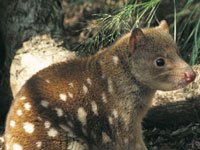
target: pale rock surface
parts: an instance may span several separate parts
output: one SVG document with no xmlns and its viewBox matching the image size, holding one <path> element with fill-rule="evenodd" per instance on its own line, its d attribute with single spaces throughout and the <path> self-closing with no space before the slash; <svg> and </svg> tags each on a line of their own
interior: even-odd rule
<svg viewBox="0 0 200 150">
<path fill-rule="evenodd" d="M 10 72 L 10 83 L 12 92 L 14 97 L 16 97 L 15 96 L 22 86 L 29 78 L 40 70 L 45 68 L 55 63 L 70 60 L 76 57 L 76 54 L 66 49 L 62 46 L 62 42 L 55 41 L 48 35 L 41 35 L 43 36 L 38 36 L 32 37 L 32 39 L 26 42 L 24 42 L 22 47 L 17 51 L 15 56 L 12 62 Z"/>
</svg>

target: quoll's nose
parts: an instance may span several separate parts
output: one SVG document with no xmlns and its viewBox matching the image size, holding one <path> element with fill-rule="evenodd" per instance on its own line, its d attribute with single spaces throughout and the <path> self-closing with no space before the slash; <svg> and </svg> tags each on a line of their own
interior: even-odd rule
<svg viewBox="0 0 200 150">
<path fill-rule="evenodd" d="M 196 76 L 196 73 L 192 70 L 190 71 L 188 71 L 184 73 L 185 75 L 185 80 L 189 83 L 195 80 Z"/>
</svg>

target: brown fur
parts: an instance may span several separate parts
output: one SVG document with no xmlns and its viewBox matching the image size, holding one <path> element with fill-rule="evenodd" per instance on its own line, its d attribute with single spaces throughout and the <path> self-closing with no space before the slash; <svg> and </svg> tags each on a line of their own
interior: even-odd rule
<svg viewBox="0 0 200 150">
<path fill-rule="evenodd" d="M 153 28 L 132 30 L 134 31 L 125 35 L 121 38 L 111 47 L 101 51 L 95 55 L 88 58 L 77 59 L 67 63 L 60 63 L 47 68 L 39 72 L 30 79 L 23 87 L 14 100 L 7 118 L 5 137 L 5 142 L 8 149 L 19 148 L 23 148 L 24 150 L 45 149 L 59 150 L 63 149 L 78 150 L 96 150 L 147 150 L 142 138 L 141 123 L 143 118 L 151 104 L 151 100 L 156 90 L 173 90 L 184 86 L 188 84 L 185 78 L 185 72 L 193 72 L 191 68 L 176 54 L 176 46 L 167 30 L 167 24 L 162 22 L 159 27 Z M 156 66 L 155 61 L 159 57 L 165 58 L 165 67 L 160 67 Z"/>
</svg>

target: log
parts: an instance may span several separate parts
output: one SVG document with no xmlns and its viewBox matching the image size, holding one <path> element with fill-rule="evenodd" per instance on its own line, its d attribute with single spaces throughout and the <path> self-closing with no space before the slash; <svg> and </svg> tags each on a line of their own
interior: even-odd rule
<svg viewBox="0 0 200 150">
<path fill-rule="evenodd" d="M 185 101 L 173 102 L 163 105 L 156 106 L 149 110 L 148 114 L 147 115 L 144 120 L 143 124 L 145 128 L 155 128 L 153 127 L 161 128 L 165 128 L 169 127 L 189 124 L 192 122 L 200 122 L 200 96 L 189 99 L 185 99 Z"/>
</svg>

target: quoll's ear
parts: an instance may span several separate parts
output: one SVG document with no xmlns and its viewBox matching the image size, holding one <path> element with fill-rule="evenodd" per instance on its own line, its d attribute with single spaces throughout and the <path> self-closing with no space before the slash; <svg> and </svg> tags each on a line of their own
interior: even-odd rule
<svg viewBox="0 0 200 150">
<path fill-rule="evenodd" d="M 161 29 L 166 32 L 169 32 L 169 28 L 167 23 L 166 20 L 162 20 L 159 24 L 158 28 L 159 27 Z"/>
<path fill-rule="evenodd" d="M 144 36 L 144 34 L 140 28 L 136 28 L 132 30 L 131 35 L 129 41 L 129 51 L 132 53 L 134 53 L 136 49 L 136 46 L 137 42 L 141 40 Z"/>
</svg>

